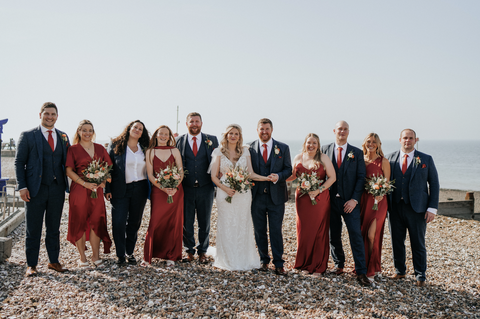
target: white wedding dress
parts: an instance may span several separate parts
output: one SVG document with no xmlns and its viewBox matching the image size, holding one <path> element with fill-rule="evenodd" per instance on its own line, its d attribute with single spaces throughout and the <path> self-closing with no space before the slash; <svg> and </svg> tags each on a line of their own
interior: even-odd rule
<svg viewBox="0 0 480 319">
<path fill-rule="evenodd" d="M 222 269 L 229 270 L 245 271 L 260 267 L 260 259 L 255 245 L 254 234 L 251 212 L 252 195 L 250 190 L 244 193 L 236 192 L 229 204 L 225 199 L 228 195 L 224 191 L 217 187 L 216 200 L 218 215 L 217 220 L 216 251 L 211 251 L 215 261 L 214 266 Z M 222 176 L 220 180 L 223 182 L 228 171 L 233 165 L 231 161 L 217 148 L 212 152 L 212 164 L 220 161 L 220 172 Z M 236 166 L 247 168 L 247 164 L 250 159 L 250 154 L 247 147 L 244 147 L 242 155 L 237 162 Z"/>
</svg>

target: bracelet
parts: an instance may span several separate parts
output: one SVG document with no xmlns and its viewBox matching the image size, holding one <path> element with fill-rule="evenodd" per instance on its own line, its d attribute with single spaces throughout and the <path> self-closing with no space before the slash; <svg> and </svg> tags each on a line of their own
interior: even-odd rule
<svg viewBox="0 0 480 319">
<path fill-rule="evenodd" d="M 86 184 L 85 180 L 82 186 L 85 187 L 85 182 Z"/>
<path fill-rule="evenodd" d="M 80 178 L 79 176 L 75 182 L 76 184 Z"/>
</svg>

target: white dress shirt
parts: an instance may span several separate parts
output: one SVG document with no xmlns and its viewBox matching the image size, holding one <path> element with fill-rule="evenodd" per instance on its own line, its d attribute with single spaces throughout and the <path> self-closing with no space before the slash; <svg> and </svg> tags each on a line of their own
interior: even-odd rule
<svg viewBox="0 0 480 319">
<path fill-rule="evenodd" d="M 198 134 L 194 136 L 189 133 L 187 133 L 189 145 L 193 152 L 193 137 L 196 137 L 197 149 L 197 151 L 200 150 L 201 142 L 202 142 L 201 137 L 202 139 L 201 133 Z"/>
<path fill-rule="evenodd" d="M 411 164 L 414 158 L 414 156 L 415 148 L 413 151 L 409 153 L 405 153 L 401 150 L 400 151 L 400 157 L 399 161 L 400 169 L 402 169 L 404 158 L 405 154 L 408 156 L 407 159 L 407 169 Z M 427 212 L 430 212 L 436 215 L 438 210 L 434 208 L 429 207 L 428 209 L 427 207 Z"/>
<path fill-rule="evenodd" d="M 341 147 L 342 147 L 342 152 L 341 154 L 342 158 L 342 162 L 343 164 L 344 160 L 348 144 L 349 143 L 342 144 L 344 145 L 338 145 L 336 142 L 335 145 L 335 150 L 334 154 L 335 158 L 335 161 L 338 162 L 338 148 Z"/>
<path fill-rule="evenodd" d="M 273 144 L 273 140 L 271 139 L 267 142 L 266 143 L 262 142 L 259 138 L 259 143 L 260 153 L 263 157 L 264 146 L 262 145 L 265 144 L 267 145 L 267 160 L 269 159 L 271 151 L 272 151 Z"/>
<path fill-rule="evenodd" d="M 133 152 L 127 145 L 126 150 L 125 176 L 126 184 L 139 181 L 147 179 L 145 156 L 143 151 L 139 143 L 137 145 L 137 151 Z"/>
<path fill-rule="evenodd" d="M 52 136 L 54 144 L 54 149 L 56 148 L 57 142 L 57 134 L 55 128 L 49 129 L 46 128 L 41 125 L 40 126 L 42 133 L 47 141 L 48 143 L 48 137 L 49 135 L 48 130 L 51 130 L 52 132 Z"/>
</svg>

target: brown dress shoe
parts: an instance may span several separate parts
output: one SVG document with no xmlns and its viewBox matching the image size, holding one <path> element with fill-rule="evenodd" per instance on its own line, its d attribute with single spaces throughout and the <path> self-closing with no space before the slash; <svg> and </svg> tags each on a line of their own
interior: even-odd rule
<svg viewBox="0 0 480 319">
<path fill-rule="evenodd" d="M 416 284 L 414 284 L 418 287 L 424 287 L 425 285 L 425 281 L 416 281 Z"/>
<path fill-rule="evenodd" d="M 36 276 L 38 273 L 36 269 L 36 266 L 31 266 L 33 267 L 28 266 L 30 267 L 27 267 L 26 274 L 24 274 L 28 277 Z"/>
<path fill-rule="evenodd" d="M 362 274 L 357 276 L 357 280 L 361 285 L 366 286 L 371 286 L 372 284 L 365 274 Z"/>
<path fill-rule="evenodd" d="M 268 264 L 264 264 L 266 263 L 262 264 L 260 268 L 257 270 L 264 272 L 268 272 L 269 270 Z"/>
<path fill-rule="evenodd" d="M 48 269 L 51 269 L 61 273 L 68 271 L 69 270 L 65 268 L 59 263 L 48 263 Z"/>
<path fill-rule="evenodd" d="M 182 261 L 183 263 L 192 262 L 194 259 L 194 255 L 192 253 L 188 253 L 186 258 L 183 258 Z"/>
<path fill-rule="evenodd" d="M 393 277 L 390 278 L 394 280 L 402 279 L 406 278 L 406 275 L 395 274 Z"/>
<path fill-rule="evenodd" d="M 283 267 L 276 267 L 275 270 L 275 274 L 278 275 L 283 276 L 287 276 L 287 272 L 285 271 Z"/>
<path fill-rule="evenodd" d="M 344 273 L 344 269 L 342 268 L 336 267 L 333 271 L 334 274 L 336 275 L 340 275 Z"/>
<path fill-rule="evenodd" d="M 208 259 L 206 255 L 204 254 L 206 253 L 200 253 L 199 256 L 199 262 L 202 264 L 204 264 L 208 263 Z"/>
</svg>

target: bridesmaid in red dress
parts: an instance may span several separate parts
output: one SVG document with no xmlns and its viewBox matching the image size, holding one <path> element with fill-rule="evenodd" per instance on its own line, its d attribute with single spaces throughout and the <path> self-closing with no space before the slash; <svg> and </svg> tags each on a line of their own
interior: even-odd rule
<svg viewBox="0 0 480 319">
<path fill-rule="evenodd" d="M 96 267 L 104 267 L 103 260 L 99 258 L 100 242 L 103 241 L 104 249 L 104 253 L 110 253 L 110 247 L 112 243 L 107 230 L 106 211 L 103 194 L 103 190 L 105 183 L 99 185 L 85 181 L 82 172 L 93 159 L 100 159 L 112 165 L 111 159 L 103 146 L 92 142 L 95 136 L 93 124 L 87 120 L 82 120 L 78 127 L 73 140 L 73 145 L 68 149 L 66 164 L 66 174 L 73 181 L 71 185 L 69 199 L 69 222 L 67 239 L 76 246 L 80 255 L 79 267 L 84 268 L 88 268 L 89 264 L 86 259 L 85 251 L 86 247 L 86 241 L 90 241 L 92 249 L 92 261 Z M 95 189 L 98 194 L 98 198 L 91 198 L 91 194 Z"/>
<path fill-rule="evenodd" d="M 321 153 L 319 137 L 315 134 L 309 133 L 304 141 L 302 152 L 295 157 L 293 165 L 293 176 L 297 177 L 304 173 L 311 173 L 316 172 L 319 179 L 324 181 L 320 189 L 309 193 L 300 197 L 301 192 L 297 189 L 295 198 L 296 200 L 297 224 L 297 253 L 294 268 L 316 276 L 320 276 L 326 271 L 329 257 L 329 235 L 330 213 L 330 197 L 328 189 L 336 180 L 335 170 L 328 156 Z M 317 205 L 312 205 L 311 201 L 311 197 L 317 201 Z"/>
<path fill-rule="evenodd" d="M 378 210 L 372 210 L 375 199 L 372 195 L 364 191 L 361 201 L 361 231 L 364 239 L 365 253 L 367 268 L 367 276 L 371 282 L 374 280 L 374 275 L 381 275 L 381 256 L 384 228 L 384 224 L 387 213 L 387 200 L 380 196 L 377 197 L 378 203 Z M 381 142 L 379 136 L 375 133 L 370 133 L 364 140 L 362 145 L 366 169 L 366 175 L 368 179 L 373 175 L 377 176 L 381 175 L 390 178 L 390 165 L 388 160 L 384 158 L 383 152 L 381 148 Z"/>
<path fill-rule="evenodd" d="M 183 178 L 183 165 L 181 156 L 179 150 L 175 147 L 176 143 L 173 135 L 168 126 L 161 125 L 154 133 L 150 141 L 149 149 L 146 151 L 147 167 L 147 174 L 149 179 L 152 184 L 151 203 L 151 216 L 149 225 L 146 236 L 144 247 L 144 261 L 141 265 L 151 264 L 152 258 L 158 258 L 165 259 L 167 268 L 174 267 L 176 261 L 182 259 L 183 227 L 183 212 L 184 194 L 181 182 Z M 161 188 L 159 184 L 155 182 L 156 173 L 168 166 L 172 167 L 173 165 L 177 166 L 182 174 L 177 188 Z M 167 204 L 168 195 L 173 196 L 173 203 Z"/>
</svg>

